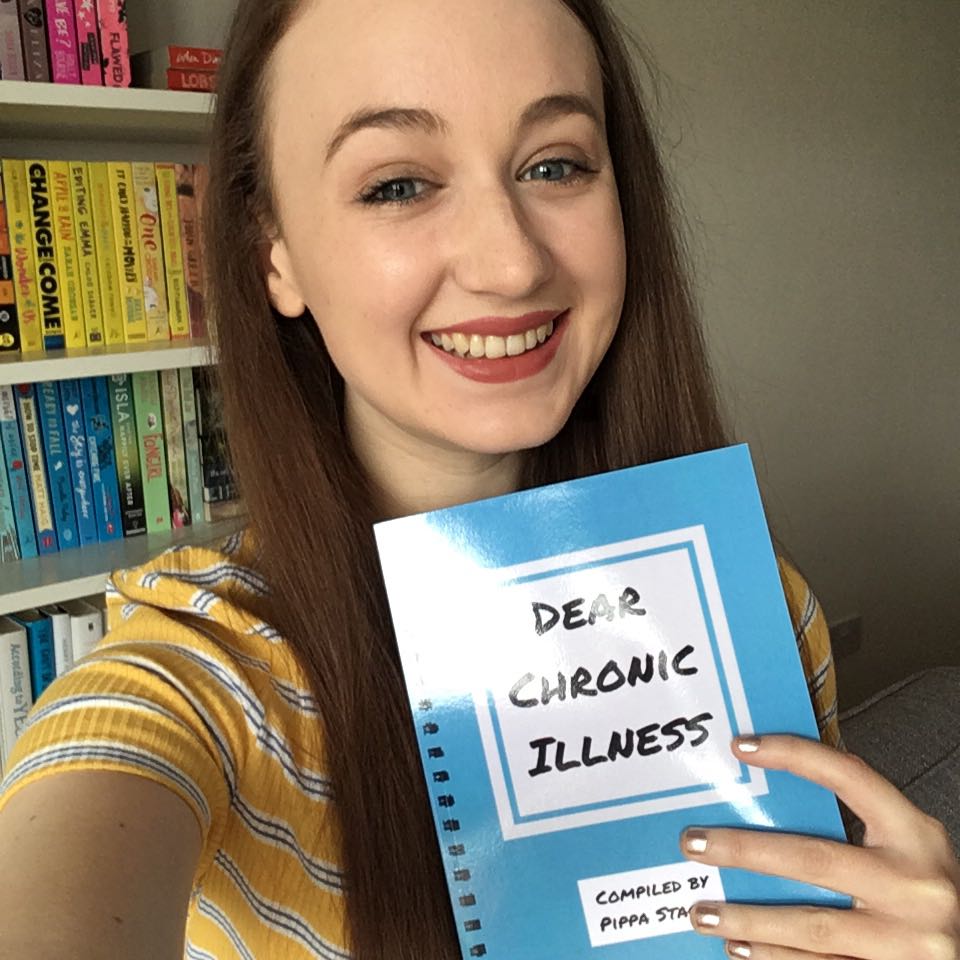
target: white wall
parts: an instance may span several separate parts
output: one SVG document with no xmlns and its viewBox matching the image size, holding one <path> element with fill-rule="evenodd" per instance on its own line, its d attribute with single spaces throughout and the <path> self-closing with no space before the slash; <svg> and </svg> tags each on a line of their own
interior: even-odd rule
<svg viewBox="0 0 960 960">
<path fill-rule="evenodd" d="M 652 52 L 662 77 L 660 109 L 667 155 L 688 214 L 704 313 L 713 354 L 740 436 L 751 443 L 773 523 L 815 588 L 831 623 L 859 613 L 863 615 L 863 650 L 839 664 L 842 697 L 847 703 L 922 666 L 960 662 L 960 287 L 960 72 L 957 68 L 960 4 L 930 0 L 615 0 L 617 9 Z"/>
</svg>

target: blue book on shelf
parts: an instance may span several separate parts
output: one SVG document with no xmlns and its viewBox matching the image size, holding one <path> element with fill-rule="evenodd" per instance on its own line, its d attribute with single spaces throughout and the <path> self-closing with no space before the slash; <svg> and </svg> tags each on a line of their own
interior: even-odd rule
<svg viewBox="0 0 960 960">
<path fill-rule="evenodd" d="M 91 472 L 93 494 L 99 542 L 123 539 L 120 511 L 119 490 L 114 448 L 110 403 L 106 377 L 83 378 L 80 382 L 81 400 L 87 439 L 87 448 Z"/>
<path fill-rule="evenodd" d="M 27 633 L 27 646 L 30 665 L 30 673 L 31 687 L 34 703 L 55 677 L 55 652 L 52 620 L 37 609 L 31 609 L 11 615 L 12 619 L 24 627 Z"/>
<path fill-rule="evenodd" d="M 38 552 L 40 556 L 59 553 L 53 513 L 40 425 L 40 413 L 36 385 L 32 383 L 20 383 L 13 386 L 24 456 L 29 482 Z"/>
<path fill-rule="evenodd" d="M 59 550 L 76 549 L 79 545 L 79 537 L 74 504 L 73 486 L 63 424 L 59 387 L 57 381 L 45 381 L 35 384 L 51 500 L 51 504 Z"/>
<path fill-rule="evenodd" d="M 687 861 L 680 852 L 679 837 L 687 826 L 743 826 L 845 839 L 836 798 L 824 788 L 787 773 L 743 765 L 729 749 L 734 735 L 782 731 L 819 737 L 748 448 L 739 445 L 376 524 L 375 533 L 463 956 L 526 960 L 723 958 L 723 941 L 694 933 L 687 914 L 697 900 L 849 906 L 849 898 L 799 882 Z"/>
<path fill-rule="evenodd" d="M 19 431 L 13 389 L 8 385 L 0 385 L 0 440 L 2 444 L 3 462 L 0 466 L 8 478 L 21 560 L 38 557 L 38 548 L 31 506 L 29 483 Z"/>
<path fill-rule="evenodd" d="M 2 435 L 0 435 L 0 562 L 12 562 L 20 559 L 20 555 L 14 513 L 13 501 L 2 446 Z"/>
<path fill-rule="evenodd" d="M 96 516 L 92 491 L 92 483 L 79 382 L 73 379 L 61 381 L 59 385 L 66 446 L 69 460 L 72 489 L 80 546 L 96 545 L 99 541 Z"/>
</svg>

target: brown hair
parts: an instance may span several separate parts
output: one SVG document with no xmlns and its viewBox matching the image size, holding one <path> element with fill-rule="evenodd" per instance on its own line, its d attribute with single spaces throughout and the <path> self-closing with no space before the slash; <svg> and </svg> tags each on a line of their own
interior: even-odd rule
<svg viewBox="0 0 960 960">
<path fill-rule="evenodd" d="M 284 635 L 309 676 L 323 715 L 327 769 L 334 784 L 344 867 L 351 948 L 360 959 L 427 960 L 460 956 L 374 544 L 375 493 L 349 446 L 343 428 L 343 385 L 309 312 L 291 321 L 272 312 L 260 266 L 264 223 L 275 223 L 265 129 L 265 74 L 271 54 L 297 14 L 301 0 L 240 0 L 219 75 L 207 210 L 209 273 L 225 422 L 235 474 L 260 550 L 259 567 L 272 588 L 258 613 Z M 523 485 L 531 486 L 725 446 L 728 442 L 688 281 L 676 218 L 623 30 L 601 0 L 562 0 L 592 35 L 603 74 L 609 145 L 620 192 L 628 259 L 626 295 L 619 329 L 600 367 L 559 435 L 526 456 Z"/>
</svg>

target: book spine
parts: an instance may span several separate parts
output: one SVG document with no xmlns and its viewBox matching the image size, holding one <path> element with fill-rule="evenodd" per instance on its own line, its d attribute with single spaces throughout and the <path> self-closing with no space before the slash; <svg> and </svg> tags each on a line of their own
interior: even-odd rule
<svg viewBox="0 0 960 960">
<path fill-rule="evenodd" d="M 168 68 L 210 72 L 216 71 L 219 67 L 222 59 L 222 50 L 217 48 L 206 48 L 190 46 L 169 45 L 166 49 L 167 53 L 166 62 Z"/>
<path fill-rule="evenodd" d="M 187 367 L 179 370 L 180 391 L 183 429 L 183 436 L 189 498 L 189 508 L 192 526 L 204 522 L 202 470 L 198 437 L 195 391 L 192 368 Z"/>
<path fill-rule="evenodd" d="M 209 168 L 204 164 L 194 164 L 194 187 L 196 202 L 196 233 L 197 241 L 200 251 L 200 287 L 202 302 L 206 305 L 206 299 L 208 267 L 205 251 L 205 203 L 209 178 Z M 204 333 L 206 336 L 206 319 L 204 325 Z"/>
<path fill-rule="evenodd" d="M 143 290 L 148 341 L 166 341 L 170 339 L 167 293 L 166 289 L 159 204 L 155 166 L 147 162 L 134 162 L 132 166 L 133 186 L 142 269 Z"/>
<path fill-rule="evenodd" d="M 211 72 L 196 70 L 174 69 L 166 69 L 166 89 L 180 91 L 190 91 L 212 93 L 216 92 L 216 74 Z"/>
<path fill-rule="evenodd" d="M 78 380 L 63 380 L 59 384 L 64 427 L 80 546 L 96 545 L 98 541 L 97 522 L 94 505 L 80 388 Z"/>
<path fill-rule="evenodd" d="M 20 556 L 14 511 L 13 496 L 6 467 L 2 444 L 2 436 L 0 436 L 0 563 L 19 560 Z"/>
<path fill-rule="evenodd" d="M 2 166 L 0 166 L 0 354 L 8 352 L 18 352 L 21 348 L 21 344 L 15 292 L 15 274 L 5 195 Z"/>
<path fill-rule="evenodd" d="M 51 501 L 51 506 L 59 551 L 79 547 L 79 538 L 73 501 L 73 490 L 61 411 L 61 401 L 57 381 L 46 381 L 36 384 L 36 390 Z"/>
<path fill-rule="evenodd" d="M 123 533 L 111 421 L 110 400 L 105 377 L 84 378 L 80 381 L 81 397 L 87 441 L 87 449 L 91 472 L 91 482 L 100 543 L 123 538 Z"/>
<path fill-rule="evenodd" d="M 171 526 L 175 529 L 191 526 L 188 485 L 183 429 L 183 423 L 178 370 L 168 370 L 160 371 L 160 388 L 163 411 L 163 422 L 166 447 Z"/>
<path fill-rule="evenodd" d="M 147 527 L 150 533 L 167 531 L 171 529 L 171 519 L 167 463 L 164 444 L 164 427 L 158 373 L 152 372 L 136 372 L 132 376 L 141 468 L 143 482 Z"/>
<path fill-rule="evenodd" d="M 15 398 L 12 386 L 0 384 L 0 437 L 4 458 L 4 466 L 9 482 L 20 555 L 23 560 L 38 557 L 38 547 L 30 497 L 30 483 L 19 432 Z"/>
<path fill-rule="evenodd" d="M 17 0 L 26 80 L 36 82 L 51 82 L 50 62 L 47 43 L 43 0 Z"/>
<path fill-rule="evenodd" d="M 194 170 L 193 165 L 179 164 L 175 165 L 182 244 L 182 252 L 185 271 L 192 338 L 197 339 L 205 338 L 207 333 L 203 292 L 203 276 L 202 253 L 197 212 Z"/>
<path fill-rule="evenodd" d="M 54 83 L 80 84 L 81 80 L 76 28 L 76 20 L 72 0 L 46 0 L 46 29 L 51 68 L 51 77 Z"/>
<path fill-rule="evenodd" d="M 115 374 L 108 379 L 116 465 L 119 488 L 123 531 L 125 538 L 147 533 L 142 473 L 138 447 L 136 419 L 136 409 L 130 374 Z"/>
<path fill-rule="evenodd" d="M 33 250 L 36 264 L 43 333 L 44 351 L 63 349 L 65 344 L 60 276 L 57 266 L 57 255 L 50 189 L 49 163 L 41 160 L 26 161 L 31 206 Z"/>
<path fill-rule="evenodd" d="M 129 162 L 108 162 L 107 167 L 110 179 L 114 233 L 122 299 L 124 304 L 124 332 L 125 342 L 142 342 L 147 340 L 147 328 L 143 292 L 143 277 L 139 242 L 135 220 L 135 201 L 132 195 L 132 168 Z"/>
<path fill-rule="evenodd" d="M 101 47 L 104 67 L 104 84 L 109 87 L 130 87 L 131 77 L 126 8 L 126 0 L 97 0 Z"/>
<path fill-rule="evenodd" d="M 91 203 L 91 193 L 87 165 L 83 160 L 69 163 L 71 187 L 71 196 L 75 221 L 75 231 L 79 265 L 80 299 L 81 303 L 85 346 L 94 346 L 104 344 L 104 327 L 101 303 L 94 225 Z"/>
<path fill-rule="evenodd" d="M 12 618 L 26 629 L 31 691 L 34 704 L 55 677 L 55 653 L 53 640 L 52 625 L 36 608 L 13 615 Z"/>
<path fill-rule="evenodd" d="M 41 556 L 58 552 L 57 541 L 45 464 L 39 421 L 36 391 L 33 384 L 19 384 L 14 386 L 14 392 L 17 403 L 22 442 L 30 481 L 34 518 L 37 532 L 38 551 Z"/>
<path fill-rule="evenodd" d="M 116 251 L 117 247 L 113 224 L 112 197 L 108 170 L 106 162 L 90 162 L 88 168 L 90 187 L 90 207 L 93 220 L 95 253 L 105 340 L 108 345 L 119 345 L 124 343 L 124 304 Z"/>
<path fill-rule="evenodd" d="M 22 81 L 26 79 L 20 33 L 20 19 L 15 0 L 0 0 L 0 79 L 18 80 Z"/>
<path fill-rule="evenodd" d="M 59 677 L 68 671 L 73 665 L 72 641 L 71 636 L 70 617 L 62 608 L 55 604 L 41 606 L 38 611 L 45 616 L 50 623 L 54 653 L 54 666 L 55 676 Z"/>
<path fill-rule="evenodd" d="M 190 335 L 190 322 L 180 224 L 175 167 L 170 163 L 156 163 L 157 186 L 166 287 L 168 298 L 170 339 L 188 339 Z"/>
<path fill-rule="evenodd" d="M 202 478 L 204 513 L 208 521 L 212 520 L 211 505 L 230 501 L 233 496 L 232 484 L 226 462 L 224 440 L 216 394 L 208 371 L 203 368 L 197 368 L 194 376 L 197 416 L 197 426 Z"/>
<path fill-rule="evenodd" d="M 32 227 L 29 192 L 24 161 L 4 159 L 2 165 L 7 211 L 7 218 L 13 262 L 14 286 L 22 352 L 27 353 L 43 353 L 43 339 L 35 258 L 33 250 Z"/>
<path fill-rule="evenodd" d="M 24 729 L 33 700 L 30 681 L 29 657 L 26 630 L 20 623 L 7 616 L 0 619 L 0 702 L 2 741 L 0 745 L 0 772 L 4 772 L 11 752 L 17 739 Z"/>
<path fill-rule="evenodd" d="M 76 22 L 81 80 L 84 85 L 103 86 L 103 70 L 95 0 L 74 0 L 74 10 Z"/>
<path fill-rule="evenodd" d="M 67 348 L 82 348 L 86 346 L 86 334 L 83 315 L 82 290 L 69 164 L 64 161 L 49 161 L 49 170 L 53 209 L 55 244 L 62 303 L 65 344 Z"/>
<path fill-rule="evenodd" d="M 74 664 L 90 653 L 103 637 L 104 633 L 104 619 L 100 609 L 84 599 L 79 599 L 62 604 L 63 608 L 70 614 L 72 653 Z"/>
</svg>

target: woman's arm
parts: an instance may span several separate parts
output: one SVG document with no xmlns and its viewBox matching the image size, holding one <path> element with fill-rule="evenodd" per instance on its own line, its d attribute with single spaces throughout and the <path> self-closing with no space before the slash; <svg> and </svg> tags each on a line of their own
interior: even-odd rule
<svg viewBox="0 0 960 960">
<path fill-rule="evenodd" d="M 52 774 L 19 789 L 0 814 L 0 960 L 28 957 L 39 960 L 69 957 L 80 960 L 122 957 L 131 960 L 180 960 L 183 955 L 187 908 L 201 849 L 201 829 L 190 807 L 172 791 L 149 779 L 129 774 L 104 771 L 77 771 Z"/>
</svg>

